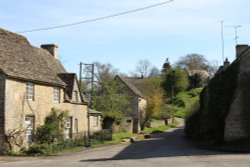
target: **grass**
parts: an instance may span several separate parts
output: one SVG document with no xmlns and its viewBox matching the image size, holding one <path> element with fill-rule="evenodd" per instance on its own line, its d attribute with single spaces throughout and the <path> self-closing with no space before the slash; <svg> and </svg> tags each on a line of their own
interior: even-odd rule
<svg viewBox="0 0 250 167">
<path fill-rule="evenodd" d="M 143 133 L 147 134 L 151 134 L 162 133 L 169 129 L 169 128 L 177 126 L 179 124 L 176 120 L 173 124 L 165 125 L 157 127 L 145 128 L 143 131 Z"/>
<path fill-rule="evenodd" d="M 176 97 L 175 104 L 174 103 L 175 114 L 173 114 L 177 117 L 184 118 L 184 119 L 188 116 L 190 112 L 194 111 L 197 107 L 197 105 L 199 101 L 199 94 L 202 90 L 204 88 L 197 88 L 195 89 L 194 89 L 187 91 L 180 92 Z"/>
</svg>

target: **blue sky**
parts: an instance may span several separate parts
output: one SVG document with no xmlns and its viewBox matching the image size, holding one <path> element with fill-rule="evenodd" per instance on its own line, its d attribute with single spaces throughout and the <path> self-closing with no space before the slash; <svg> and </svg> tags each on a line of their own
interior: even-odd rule
<svg viewBox="0 0 250 167">
<path fill-rule="evenodd" d="M 208 60 L 213 61 L 217 60 L 220 65 L 222 61 L 221 50 L 220 25 L 219 20 L 225 20 L 224 26 L 225 57 L 228 57 L 230 61 L 234 61 L 235 53 L 234 30 L 230 25 L 241 25 L 242 27 L 238 29 L 238 44 L 250 44 L 250 16 L 248 12 L 250 4 L 250 0 L 174 0 L 173 2 L 162 6 L 105 20 L 59 29 L 21 34 L 29 40 L 31 44 L 38 47 L 42 44 L 51 43 L 56 43 L 59 47 L 59 55 L 62 62 L 68 71 L 78 73 L 79 66 L 79 62 L 90 63 L 97 61 L 104 63 L 110 63 L 121 72 L 130 74 L 129 73 L 135 70 L 135 66 L 139 60 L 146 59 L 150 61 L 153 65 L 160 69 L 166 58 L 168 57 L 172 63 L 181 57 L 190 53 L 198 53 L 204 55 Z M 150 5 L 164 1 L 165 0 L 93 0 L 89 1 L 85 0 L 38 0 L 34 1 L 28 0 L 16 0 L 6 1 L 2 0 L 0 3 L 0 16 L 1 28 L 14 32 L 81 21 L 104 16 Z"/>
</svg>

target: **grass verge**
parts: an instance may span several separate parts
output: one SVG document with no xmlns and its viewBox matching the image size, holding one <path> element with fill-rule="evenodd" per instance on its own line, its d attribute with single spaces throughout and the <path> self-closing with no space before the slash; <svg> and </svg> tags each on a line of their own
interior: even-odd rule
<svg viewBox="0 0 250 167">
<path fill-rule="evenodd" d="M 180 123 L 176 121 L 174 123 L 167 125 L 165 125 L 157 127 L 145 128 L 143 131 L 143 133 L 147 134 L 151 134 L 162 133 L 169 129 L 170 128 L 171 128 L 176 126 Z"/>
</svg>

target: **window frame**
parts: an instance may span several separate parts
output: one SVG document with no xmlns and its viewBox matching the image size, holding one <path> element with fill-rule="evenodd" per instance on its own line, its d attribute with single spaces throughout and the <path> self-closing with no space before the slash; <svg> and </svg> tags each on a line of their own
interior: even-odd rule
<svg viewBox="0 0 250 167">
<path fill-rule="evenodd" d="M 60 103 L 61 94 L 60 89 L 59 87 L 54 87 L 53 90 L 53 102 L 58 103 Z"/>
<path fill-rule="evenodd" d="M 25 126 L 25 132 L 24 130 L 25 134 L 25 142 L 28 143 L 32 143 L 34 139 L 35 123 L 35 116 L 30 115 L 26 115 L 25 118 L 25 124 L 24 122 Z M 29 120 L 26 118 L 30 118 L 30 121 L 31 119 L 29 126 L 27 123 Z"/>
<path fill-rule="evenodd" d="M 99 125 L 99 116 L 97 115 L 93 115 L 93 127 L 98 127 Z"/>
<path fill-rule="evenodd" d="M 68 139 L 72 138 L 72 119 L 73 121 L 72 117 L 67 117 L 66 120 L 66 127 L 65 134 L 65 138 Z"/>
<path fill-rule="evenodd" d="M 31 82 L 27 82 L 26 85 L 26 99 L 30 101 L 34 101 L 35 100 L 34 95 L 35 97 L 35 84 Z"/>
</svg>

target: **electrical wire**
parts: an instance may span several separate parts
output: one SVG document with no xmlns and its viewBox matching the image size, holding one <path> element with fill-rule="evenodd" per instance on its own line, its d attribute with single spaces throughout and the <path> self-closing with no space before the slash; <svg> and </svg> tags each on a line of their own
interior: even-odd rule
<svg viewBox="0 0 250 167">
<path fill-rule="evenodd" d="M 124 15 L 141 11 L 156 7 L 161 6 L 172 2 L 175 0 L 167 0 L 169 1 L 164 1 L 159 3 L 148 6 L 135 9 L 122 12 L 105 16 L 100 17 L 86 20 L 81 21 L 77 22 L 71 23 L 60 25 L 45 27 L 33 29 L 20 31 L 16 32 L 17 33 L 27 33 L 40 31 L 44 31 L 49 30 L 62 28 L 74 26 L 81 24 L 89 23 L 103 20 Z"/>
</svg>

